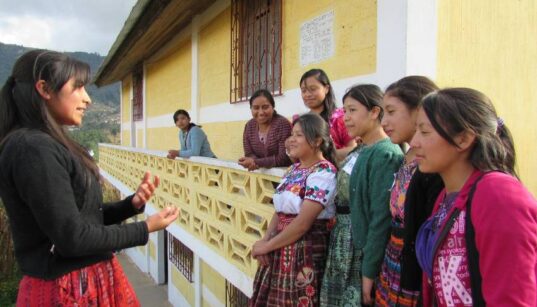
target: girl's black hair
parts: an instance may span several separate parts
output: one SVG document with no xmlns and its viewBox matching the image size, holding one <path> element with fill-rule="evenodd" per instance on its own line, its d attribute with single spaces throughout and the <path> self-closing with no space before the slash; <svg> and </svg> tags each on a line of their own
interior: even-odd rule
<svg viewBox="0 0 537 307">
<path fill-rule="evenodd" d="M 181 115 L 185 116 L 186 117 L 190 120 L 191 118 L 189 114 L 186 110 L 182 109 L 178 109 L 173 115 L 174 124 L 176 121 L 177 123 L 178 116 Z M 203 127 L 192 122 L 190 122 L 188 129 L 189 131 L 192 127 L 196 126 L 201 127 L 199 128 Z"/>
<path fill-rule="evenodd" d="M 320 137 L 321 141 L 320 148 L 324 158 L 330 162 L 336 167 L 338 166 L 337 164 L 335 148 L 334 144 L 330 136 L 330 132 L 328 123 L 320 116 L 314 113 L 307 113 L 300 116 L 293 121 L 293 127 L 295 124 L 299 124 L 309 145 L 315 148 L 316 142 Z"/>
<path fill-rule="evenodd" d="M 4 143 L 8 136 L 13 132 L 24 129 L 38 129 L 49 135 L 58 142 L 67 148 L 70 153 L 80 162 L 89 173 L 100 179 L 97 165 L 86 149 L 70 138 L 64 127 L 56 121 L 49 111 L 44 100 L 37 91 L 35 86 L 38 81 L 45 80 L 47 89 L 57 94 L 72 77 L 75 82 L 75 87 L 79 88 L 87 84 L 90 79 L 90 68 L 88 64 L 74 59 L 62 53 L 45 50 L 33 50 L 25 53 L 14 64 L 11 75 L 3 86 L 0 95 L 0 143 Z"/>
<path fill-rule="evenodd" d="M 347 90 L 347 91 L 343 97 L 344 102 L 346 98 L 350 97 L 357 101 L 366 107 L 370 111 L 375 107 L 379 108 L 379 114 L 378 118 L 379 123 L 382 119 L 384 112 L 381 104 L 382 100 L 383 94 L 381 90 L 377 85 L 371 84 L 359 84 L 361 85 L 356 85 Z"/>
<path fill-rule="evenodd" d="M 395 82 L 388 86 L 385 92 L 385 96 L 389 96 L 398 98 L 406 105 L 409 110 L 414 110 L 419 107 L 423 97 L 430 93 L 438 90 L 439 89 L 435 83 L 428 78 L 424 76 L 419 76 L 408 76 L 401 79 Z"/>
<path fill-rule="evenodd" d="M 271 92 L 265 89 L 257 89 L 252 95 L 249 100 L 249 103 L 250 107 L 251 107 L 254 100 L 259 97 L 263 97 L 267 98 L 267 99 L 273 108 L 275 108 L 275 102 Z"/>
<path fill-rule="evenodd" d="M 452 145 L 458 147 L 454 139 L 459 134 L 466 131 L 472 131 L 476 138 L 469 158 L 472 165 L 482 171 L 502 171 L 517 176 L 515 168 L 516 156 L 512 136 L 504 122 L 498 118 L 494 107 L 489 98 L 479 91 L 468 88 L 448 88 L 431 93 L 424 98 L 422 107 L 432 125 L 439 135 Z"/>
<path fill-rule="evenodd" d="M 323 102 L 323 110 L 319 115 L 328 123 L 332 115 L 336 108 L 336 103 L 334 92 L 329 79 L 326 73 L 321 69 L 316 68 L 309 70 L 303 74 L 298 85 L 302 86 L 302 85 L 308 77 L 313 77 L 324 86 L 328 86 L 328 91 Z"/>
<path fill-rule="evenodd" d="M 255 99 L 259 97 L 266 97 L 269 102 L 274 110 L 273 112 L 273 116 L 277 114 L 276 110 L 275 109 L 275 101 L 271 92 L 266 89 L 259 89 L 255 91 L 250 98 L 249 101 L 250 109 L 252 106 L 252 104 Z"/>
</svg>

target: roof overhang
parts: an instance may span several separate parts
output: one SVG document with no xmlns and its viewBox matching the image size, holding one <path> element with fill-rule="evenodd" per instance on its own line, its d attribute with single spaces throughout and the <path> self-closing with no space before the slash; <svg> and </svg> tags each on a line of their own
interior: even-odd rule
<svg viewBox="0 0 537 307">
<path fill-rule="evenodd" d="M 133 8 L 123 27 L 95 76 L 94 83 L 99 87 L 113 83 L 121 80 L 133 70 L 135 66 L 149 58 L 156 53 L 177 34 L 191 23 L 193 17 L 199 14 L 211 6 L 216 0 L 139 0 Z"/>
</svg>

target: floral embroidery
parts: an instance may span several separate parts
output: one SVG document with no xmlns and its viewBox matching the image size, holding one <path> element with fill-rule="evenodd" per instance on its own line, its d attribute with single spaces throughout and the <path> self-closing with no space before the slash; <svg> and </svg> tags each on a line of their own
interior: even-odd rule
<svg viewBox="0 0 537 307">
<path fill-rule="evenodd" d="M 394 174 L 394 182 L 392 186 L 390 198 L 390 210 L 393 217 L 399 217 L 402 221 L 404 218 L 404 204 L 406 197 L 406 193 L 408 189 L 411 179 L 417 167 L 417 161 L 412 161 L 412 162 L 402 166 L 397 173 Z"/>
<path fill-rule="evenodd" d="M 296 245 L 292 244 L 281 249 L 280 264 L 281 267 L 283 272 L 290 272 L 291 268 L 291 265 L 294 261 L 293 256 L 295 252 L 295 246 Z"/>
<path fill-rule="evenodd" d="M 328 161 L 322 160 L 308 168 L 300 168 L 300 163 L 295 163 L 286 174 L 276 189 L 274 197 L 273 196 L 275 208 L 278 212 L 297 214 L 300 210 L 301 205 L 305 199 L 311 200 L 317 202 L 326 208 L 321 214 L 320 218 L 333 217 L 335 210 L 333 200 L 335 193 L 335 181 L 336 168 Z"/>
<path fill-rule="evenodd" d="M 311 200 L 316 201 L 317 201 L 324 204 L 327 202 L 326 195 L 330 193 L 330 191 L 321 189 L 317 186 L 313 186 L 315 187 L 306 187 L 307 192 L 306 190 L 305 197 L 306 197 Z"/>
<path fill-rule="evenodd" d="M 307 296 L 312 297 L 314 296 L 316 292 L 314 287 L 311 284 L 306 287 L 306 294 Z"/>
<path fill-rule="evenodd" d="M 298 302 L 297 307 L 307 307 L 311 306 L 311 301 L 309 297 L 305 296 L 304 297 L 300 297 Z"/>
<path fill-rule="evenodd" d="M 317 172 L 320 172 L 325 171 L 329 173 L 336 173 L 336 171 L 334 167 L 330 164 L 326 162 L 322 162 L 318 164 Z"/>
<path fill-rule="evenodd" d="M 304 266 L 301 271 L 297 274 L 295 285 L 300 288 L 306 287 L 306 286 L 310 285 L 314 278 L 315 273 L 313 268 L 309 266 Z"/>
<path fill-rule="evenodd" d="M 288 186 L 286 189 L 291 192 L 295 194 L 299 194 L 299 193 L 301 189 L 300 185 L 291 185 L 293 186 Z"/>
</svg>

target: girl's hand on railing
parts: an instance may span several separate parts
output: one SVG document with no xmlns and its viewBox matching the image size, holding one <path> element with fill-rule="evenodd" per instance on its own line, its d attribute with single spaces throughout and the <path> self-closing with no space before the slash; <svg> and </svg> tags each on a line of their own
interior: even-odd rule
<svg viewBox="0 0 537 307">
<path fill-rule="evenodd" d="M 254 243 L 254 244 L 252 248 L 252 257 L 258 261 L 260 266 L 268 266 L 270 263 L 270 258 L 269 254 L 270 252 L 265 251 L 263 247 L 268 241 L 269 240 L 264 238 Z"/>
<path fill-rule="evenodd" d="M 178 155 L 179 157 L 179 151 L 177 150 L 169 150 L 168 153 L 167 158 L 171 159 L 175 159 Z"/>
<path fill-rule="evenodd" d="M 137 189 L 136 193 L 132 199 L 132 205 L 138 210 L 146 204 L 152 196 L 155 190 L 160 184 L 160 180 L 158 176 L 154 176 L 153 181 L 151 181 L 151 174 L 148 170 L 144 175 L 141 183 Z"/>
<path fill-rule="evenodd" d="M 238 160 L 238 164 L 246 168 L 250 171 L 251 171 L 255 170 L 259 168 L 256 164 L 254 159 L 250 157 L 243 157 Z"/>
<path fill-rule="evenodd" d="M 180 210 L 176 207 L 166 207 L 159 212 L 148 217 L 145 221 L 148 228 L 148 232 L 152 232 L 160 230 L 165 228 L 175 220 L 179 216 Z"/>
</svg>

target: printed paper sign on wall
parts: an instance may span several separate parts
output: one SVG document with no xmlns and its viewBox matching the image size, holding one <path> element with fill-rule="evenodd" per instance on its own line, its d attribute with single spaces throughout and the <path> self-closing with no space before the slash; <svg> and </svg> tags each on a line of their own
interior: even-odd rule
<svg viewBox="0 0 537 307">
<path fill-rule="evenodd" d="M 303 23 L 300 28 L 300 62 L 303 67 L 309 64 L 318 62 L 331 57 L 334 55 L 334 38 L 333 31 L 334 11 L 330 11 L 311 20 Z"/>
</svg>

